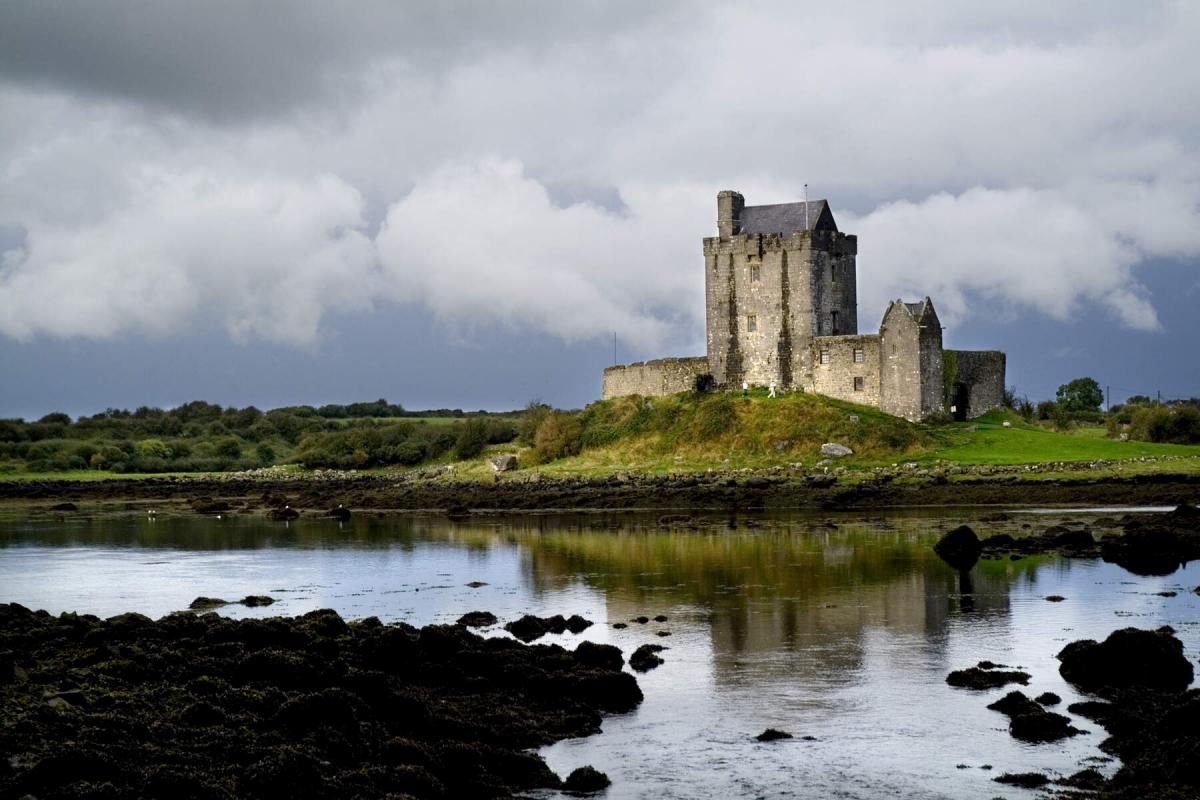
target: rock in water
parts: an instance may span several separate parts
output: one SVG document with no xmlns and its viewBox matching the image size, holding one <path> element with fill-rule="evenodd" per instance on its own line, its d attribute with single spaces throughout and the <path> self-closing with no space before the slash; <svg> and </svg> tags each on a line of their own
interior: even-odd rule
<svg viewBox="0 0 1200 800">
<path fill-rule="evenodd" d="M 272 605 L 276 602 L 275 599 L 268 596 L 247 596 L 238 602 L 241 604 L 248 607 L 259 607 Z"/>
<path fill-rule="evenodd" d="M 231 604 L 230 602 L 223 599 L 200 596 L 194 599 L 189 605 L 189 609 L 195 610 L 215 608 Z"/>
<path fill-rule="evenodd" d="M 636 671 L 641 672 L 645 672 L 655 668 L 664 663 L 663 659 L 656 654 L 666 649 L 664 646 L 647 644 L 637 648 L 631 656 L 629 660 L 630 667 Z"/>
<path fill-rule="evenodd" d="M 469 627 L 484 627 L 496 624 L 497 620 L 496 616 L 490 612 L 484 611 L 473 611 L 463 615 L 457 620 L 457 624 Z"/>
<path fill-rule="evenodd" d="M 769 742 L 778 740 L 794 738 L 792 734 L 773 728 L 768 728 L 755 737 L 758 742 Z"/>
<path fill-rule="evenodd" d="M 978 560 L 982 547 L 981 543 L 974 531 L 969 526 L 963 525 L 954 529 L 941 538 L 934 546 L 934 552 L 953 568 L 962 571 L 971 569 Z"/>
<path fill-rule="evenodd" d="M 1032 675 L 1023 671 L 987 670 L 975 666 L 967 669 L 953 671 L 947 676 L 946 681 L 951 686 L 976 690 L 985 690 L 999 688 L 1011 683 L 1018 683 L 1026 686 Z"/>
<path fill-rule="evenodd" d="M 582 664 L 615 671 L 620 671 L 624 664 L 624 659 L 620 649 L 612 645 L 584 641 L 579 644 L 574 652 L 575 660 Z"/>
<path fill-rule="evenodd" d="M 351 510 L 339 504 L 338 506 L 329 510 L 325 515 L 340 521 L 348 521 L 352 515 Z"/>
<path fill-rule="evenodd" d="M 606 774 L 590 766 L 583 766 L 572 771 L 564 782 L 563 787 L 566 791 L 576 793 L 592 793 L 600 791 L 608 787 L 612 783 Z"/>
<path fill-rule="evenodd" d="M 843 457 L 852 455 L 853 451 L 850 447 L 837 443 L 824 443 L 821 447 L 821 455 L 828 457 Z"/>
<path fill-rule="evenodd" d="M 1060 663 L 1060 674 L 1068 681 L 1084 689 L 1117 688 L 1136 687 L 1172 691 L 1185 689 L 1193 679 L 1193 667 L 1184 656 L 1182 643 L 1169 632 L 1126 628 L 1112 632 L 1104 642 L 1098 643 L 1093 640 L 1078 640 L 1067 645 L 1057 656 Z"/>
<path fill-rule="evenodd" d="M 1051 782 L 1048 777 L 1039 773 L 1005 773 L 993 779 L 996 782 L 1026 788 L 1038 788 L 1046 785 Z"/>
</svg>

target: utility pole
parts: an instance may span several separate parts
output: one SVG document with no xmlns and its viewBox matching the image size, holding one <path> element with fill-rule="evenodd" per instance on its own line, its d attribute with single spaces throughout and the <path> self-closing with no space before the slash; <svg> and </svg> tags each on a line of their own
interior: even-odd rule
<svg viewBox="0 0 1200 800">
<path fill-rule="evenodd" d="M 613 335 L 613 366 L 617 366 L 617 344 L 616 333 L 614 330 Z"/>
<path fill-rule="evenodd" d="M 806 182 L 804 185 L 804 222 L 806 231 L 809 227 L 808 202 L 808 185 Z"/>
<path fill-rule="evenodd" d="M 1111 411 L 1111 387 L 1107 384 L 1105 389 L 1106 393 L 1106 397 L 1105 408 L 1106 412 Z"/>
</svg>

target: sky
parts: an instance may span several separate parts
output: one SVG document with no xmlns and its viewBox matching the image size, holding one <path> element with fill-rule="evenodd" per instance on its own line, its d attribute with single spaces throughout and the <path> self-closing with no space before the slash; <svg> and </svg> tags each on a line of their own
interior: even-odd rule
<svg viewBox="0 0 1200 800">
<path fill-rule="evenodd" d="M 1129 394 L 1200 395 L 1200 54 L 1200 5 L 1184 2 L 848 2 L 474 2 L 337 4 L 313 0 L 243 2 L 10 0 L 0 5 L 0 418 L 207 401 L 261 407 L 388 398 L 407 407 L 518 408 L 533 399 L 578 408 L 599 396 L 601 368 L 614 362 L 705 352 L 701 238 L 715 234 L 715 193 L 735 188 L 753 205 L 827 197 L 842 231 L 858 234 L 860 330 L 873 331 L 889 299 L 933 297 L 949 347 L 1006 350 L 1009 385 L 1037 400 L 1074 377 L 1093 375 L 1118 401 Z"/>
</svg>

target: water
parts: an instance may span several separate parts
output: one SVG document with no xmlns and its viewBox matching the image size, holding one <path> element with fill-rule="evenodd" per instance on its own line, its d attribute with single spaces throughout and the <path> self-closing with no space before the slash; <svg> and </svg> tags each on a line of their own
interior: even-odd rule
<svg viewBox="0 0 1200 800">
<path fill-rule="evenodd" d="M 57 612 L 72 610 L 105 616 L 132 610 L 155 616 L 184 608 L 198 595 L 234 598 L 267 593 L 280 601 L 266 610 L 229 606 L 220 612 L 238 617 L 298 613 L 329 606 L 348 618 L 370 616 L 419 624 L 453 621 L 467 610 L 490 610 L 506 621 L 523 613 L 581 615 L 598 623 L 581 634 L 546 637 L 569 648 L 583 638 L 616 644 L 628 654 L 641 643 L 666 644 L 665 665 L 638 678 L 647 699 L 636 712 L 607 718 L 601 735 L 557 743 L 542 754 L 562 776 L 579 765 L 592 764 L 614 779 L 607 797 L 967 798 L 1020 797 L 1028 794 L 990 781 L 1003 771 L 1045 771 L 1064 775 L 1093 764 L 1103 733 L 1084 719 L 1074 723 L 1092 732 L 1054 745 L 1025 745 L 1008 736 L 1006 718 L 985 708 L 1005 690 L 977 694 L 945 685 L 945 674 L 984 659 L 1025 667 L 1034 677 L 1026 693 L 1057 692 L 1067 705 L 1080 697 L 1058 677 L 1055 654 L 1068 640 L 1103 637 L 1118 627 L 1173 625 L 1193 658 L 1200 647 L 1200 598 L 1190 590 L 1200 582 L 1194 565 L 1165 578 L 1136 577 L 1111 564 L 1044 557 L 979 563 L 964 582 L 929 549 L 940 534 L 965 520 L 983 534 L 1052 525 L 1062 513 L 1014 514 L 1006 521 L 981 522 L 973 511 L 910 512 L 905 514 L 767 515 L 709 518 L 699 530 L 662 530 L 651 516 L 619 515 L 491 517 L 456 523 L 440 517 L 358 515 L 349 523 L 313 519 L 286 525 L 249 517 L 144 516 L 141 512 L 58 515 L 43 511 L 0 512 L 0 599 Z M 767 726 L 814 738 L 759 744 L 752 739 Z M 669 621 L 639 626 L 631 617 L 659 614 Z M 1073 512 L 1072 518 L 1092 519 L 1112 509 Z M 1043 600 L 1054 593 L 1068 598 L 1059 604 Z"/>
</svg>

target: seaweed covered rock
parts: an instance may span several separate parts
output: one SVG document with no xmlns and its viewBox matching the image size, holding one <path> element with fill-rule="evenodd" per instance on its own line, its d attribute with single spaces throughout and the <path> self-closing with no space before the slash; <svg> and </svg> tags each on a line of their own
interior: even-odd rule
<svg viewBox="0 0 1200 800">
<path fill-rule="evenodd" d="M 1060 672 L 1064 679 L 1084 689 L 1117 688 L 1137 687 L 1162 690 L 1182 690 L 1190 684 L 1193 678 L 1193 667 L 1184 656 L 1182 643 L 1167 631 L 1126 628 L 1112 632 L 1104 642 L 1081 640 L 1070 643 L 1059 652 Z"/>
<path fill-rule="evenodd" d="M 947 675 L 946 682 L 951 686 L 976 690 L 985 690 L 1003 687 L 1012 683 L 1027 685 L 1031 677 L 1029 673 L 1017 670 L 990 669 L 983 666 L 982 661 L 979 666 L 953 671 Z"/>
<path fill-rule="evenodd" d="M 611 781 L 606 774 L 590 766 L 586 766 L 574 769 L 563 783 L 563 789 L 568 792 L 579 794 L 585 794 L 599 792 L 611 785 Z"/>
<path fill-rule="evenodd" d="M 645 644 L 638 647 L 631 656 L 629 660 L 630 667 L 636 671 L 641 672 L 645 672 L 655 668 L 664 663 L 664 660 L 656 654 L 666 649 L 665 647 L 660 645 Z"/>
<path fill-rule="evenodd" d="M 23 678 L 0 682 L 0 751 L 0 797 L 132 797 L 229 798 L 501 797 L 537 789 L 559 789 L 563 783 L 530 748 L 599 731 L 602 712 L 631 710 L 643 699 L 634 676 L 621 671 L 619 650 L 597 644 L 573 653 L 559 648 L 477 636 L 461 626 L 382 625 L 376 618 L 349 623 L 327 608 L 298 617 L 237 620 L 214 615 L 174 614 L 156 621 L 132 613 L 105 620 L 82 615 L 52 615 L 0 603 L 0 670 Z"/>
<path fill-rule="evenodd" d="M 943 536 L 934 546 L 935 553 L 953 568 L 962 571 L 971 569 L 978 560 L 982 549 L 981 543 L 973 529 L 965 525 L 961 525 Z"/>
</svg>

